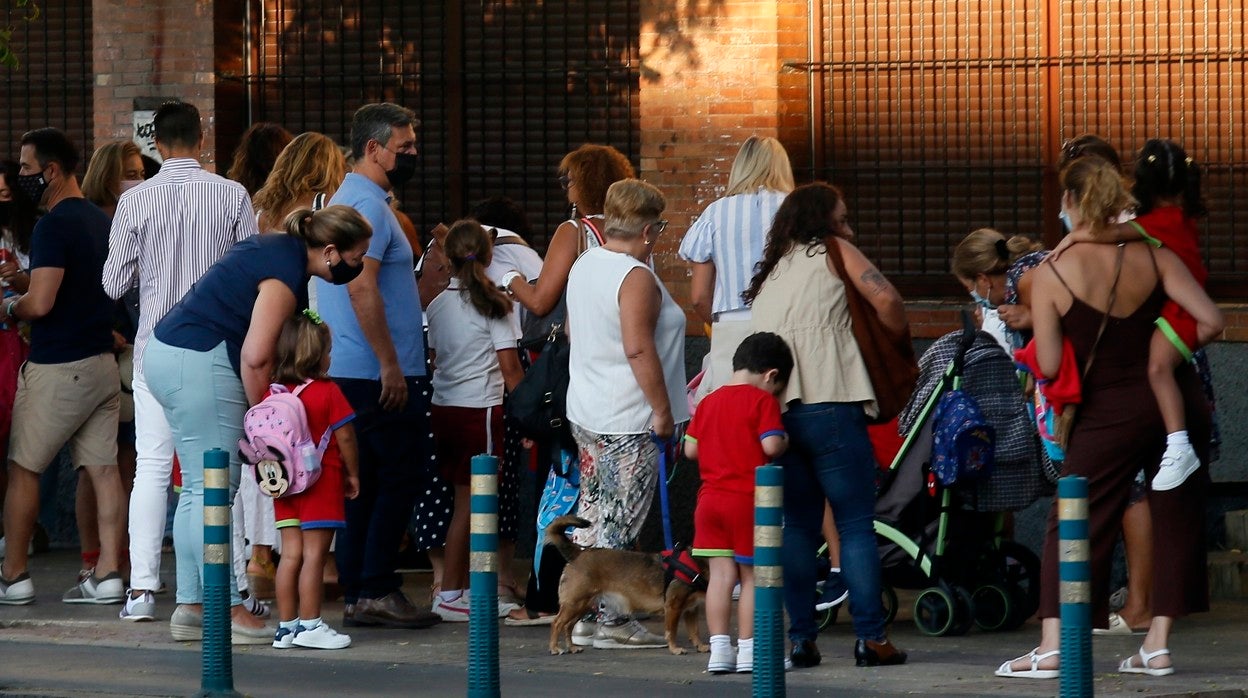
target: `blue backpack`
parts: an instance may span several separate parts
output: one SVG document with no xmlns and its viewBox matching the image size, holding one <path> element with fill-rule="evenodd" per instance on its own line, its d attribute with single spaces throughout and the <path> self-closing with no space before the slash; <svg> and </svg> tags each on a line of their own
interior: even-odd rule
<svg viewBox="0 0 1248 698">
<path fill-rule="evenodd" d="M 995 428 L 988 423 L 978 405 L 971 396 L 961 389 L 951 389 L 940 398 L 934 413 L 933 430 L 933 447 L 931 469 L 937 480 L 944 486 L 949 486 L 961 481 L 974 480 L 985 476 L 993 469 L 995 454 Z"/>
</svg>

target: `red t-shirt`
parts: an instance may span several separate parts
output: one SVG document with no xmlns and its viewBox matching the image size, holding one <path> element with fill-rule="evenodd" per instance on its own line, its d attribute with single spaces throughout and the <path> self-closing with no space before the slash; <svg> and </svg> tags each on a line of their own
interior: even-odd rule
<svg viewBox="0 0 1248 698">
<path fill-rule="evenodd" d="M 1180 206 L 1163 206 L 1135 219 L 1148 235 L 1176 254 L 1201 286 L 1205 285 L 1208 275 L 1201 256 L 1197 228 L 1194 220 L 1185 216 Z M 1167 300 L 1161 309 L 1161 314 L 1190 351 L 1197 346 L 1197 332 L 1196 321 L 1174 301 Z"/>
<path fill-rule="evenodd" d="M 333 381 L 326 379 L 315 379 L 298 396 L 303 403 L 307 414 L 309 430 L 313 443 L 318 444 L 327 427 L 331 432 L 331 438 L 322 459 L 322 467 L 326 469 L 332 468 L 341 469 L 344 465 L 337 441 L 332 435 L 333 431 L 354 419 L 355 415 L 353 409 L 340 389 Z M 290 384 L 285 386 L 293 392 L 299 384 Z M 264 398 L 271 393 L 266 391 Z"/>
<path fill-rule="evenodd" d="M 714 390 L 701 401 L 684 437 L 697 443 L 699 468 L 704 490 L 753 494 L 756 468 L 769 463 L 770 459 L 762 449 L 762 439 L 768 436 L 785 434 L 777 399 L 770 393 L 750 385 L 727 385 Z"/>
</svg>

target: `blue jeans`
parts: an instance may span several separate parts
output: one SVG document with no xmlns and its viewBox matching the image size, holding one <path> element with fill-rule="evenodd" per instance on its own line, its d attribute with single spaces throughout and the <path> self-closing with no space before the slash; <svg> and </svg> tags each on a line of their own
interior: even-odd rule
<svg viewBox="0 0 1248 698">
<path fill-rule="evenodd" d="M 880 641 L 885 638 L 879 557 L 873 528 L 875 496 L 875 461 L 867 434 L 863 408 L 858 403 L 827 403 L 805 404 L 793 402 L 782 419 L 790 440 L 788 451 L 779 461 L 784 469 L 784 498 L 783 561 L 785 606 L 790 618 L 789 638 L 795 642 L 815 639 L 818 629 L 814 620 L 816 553 L 822 540 L 821 531 L 825 497 L 831 504 L 840 540 L 842 577 L 849 589 L 855 633 L 859 639 Z"/>
<path fill-rule="evenodd" d="M 229 453 L 230 502 L 237 491 L 240 477 L 237 442 L 243 436 L 243 421 L 248 405 L 241 380 L 232 367 L 224 343 L 207 352 L 172 347 L 152 337 L 144 355 L 144 375 L 151 393 L 163 408 L 170 426 L 182 474 L 182 486 L 174 521 L 174 537 L 177 572 L 176 601 L 181 604 L 203 603 L 204 530 L 203 507 L 204 482 L 203 453 L 215 447 Z M 241 604 L 234 574 L 229 574 L 231 605 Z"/>
</svg>

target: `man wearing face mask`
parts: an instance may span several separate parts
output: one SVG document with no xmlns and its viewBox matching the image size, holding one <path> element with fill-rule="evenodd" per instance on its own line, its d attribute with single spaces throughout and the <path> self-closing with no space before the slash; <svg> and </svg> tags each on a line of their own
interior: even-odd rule
<svg viewBox="0 0 1248 698">
<path fill-rule="evenodd" d="M 395 572 L 398 549 L 418 493 L 432 474 L 427 471 L 423 435 L 429 432 L 428 415 L 430 396 L 422 331 L 422 312 L 413 271 L 414 254 L 390 206 L 393 191 L 403 186 L 416 171 L 416 120 L 412 111 L 391 103 L 366 104 L 353 115 L 351 145 L 356 163 L 329 203 L 355 207 L 372 226 L 373 234 L 360 275 L 343 286 L 317 280 L 318 310 L 334 334 L 329 375 L 337 382 L 356 413 L 359 448 L 360 496 L 346 503 L 346 530 L 337 537 L 336 556 L 345 598 L 344 625 L 425 628 L 440 620 L 435 614 L 415 608 L 401 591 L 402 578 Z"/>
<path fill-rule="evenodd" d="M 140 310 L 134 350 L 132 385 L 135 405 L 136 471 L 129 507 L 131 590 L 119 616 L 126 621 L 149 621 L 155 618 L 155 593 L 159 587 L 160 558 L 174 451 L 172 434 L 163 410 L 152 394 L 143 369 L 145 350 L 156 324 L 235 243 L 258 234 L 256 218 L 244 187 L 203 169 L 198 160 L 204 142 L 199 112 L 195 106 L 180 101 L 163 104 L 154 115 L 155 142 L 165 162 L 156 175 L 120 194 L 110 233 L 108 258 L 103 271 L 103 289 L 116 300 L 138 285 Z M 259 619 L 238 616 L 237 621 L 260 628 Z"/>
<path fill-rule="evenodd" d="M 97 495 L 100 556 L 94 572 L 64 595 L 65 602 L 96 604 L 121 603 L 125 592 L 118 568 L 122 529 L 124 493 L 117 465 L 117 437 L 120 387 L 117 362 L 112 353 L 111 304 L 99 281 L 107 250 L 108 216 L 84 198 L 74 172 L 80 154 L 63 132 L 47 127 L 23 135 L 17 185 L 28 198 L 48 210 L 32 231 L 30 289 L 23 295 L 6 298 L 0 306 L 0 321 L 25 320 L 31 323 L 31 349 L 27 363 L 19 375 L 8 460 L 9 483 L 3 511 L 8 553 L 0 570 L 0 603 L 13 605 L 33 603 L 35 591 L 27 570 L 27 548 L 38 512 L 39 477 L 66 442 L 70 445 L 73 464 L 86 470 Z"/>
</svg>

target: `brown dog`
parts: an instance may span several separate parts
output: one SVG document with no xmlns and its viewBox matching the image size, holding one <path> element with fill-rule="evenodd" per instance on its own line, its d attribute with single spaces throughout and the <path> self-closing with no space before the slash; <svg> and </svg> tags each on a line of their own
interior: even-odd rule
<svg viewBox="0 0 1248 698">
<path fill-rule="evenodd" d="M 612 549 L 582 548 L 574 544 L 565 532 L 568 527 L 584 528 L 592 525 L 587 520 L 574 516 L 564 516 L 553 521 L 546 529 L 546 542 L 555 545 L 568 563 L 559 582 L 560 609 L 552 623 L 549 648 L 551 654 L 578 653 L 583 649 L 571 643 L 571 627 L 587 612 L 592 610 L 595 598 L 605 595 L 611 596 L 626 611 L 663 612 L 665 617 L 665 639 L 672 654 L 684 654 L 685 650 L 676 643 L 677 624 L 683 616 L 689 638 L 698 652 L 707 652 L 710 648 L 700 639 L 697 612 L 706 594 L 677 579 L 665 584 L 665 572 L 659 555 Z"/>
</svg>

